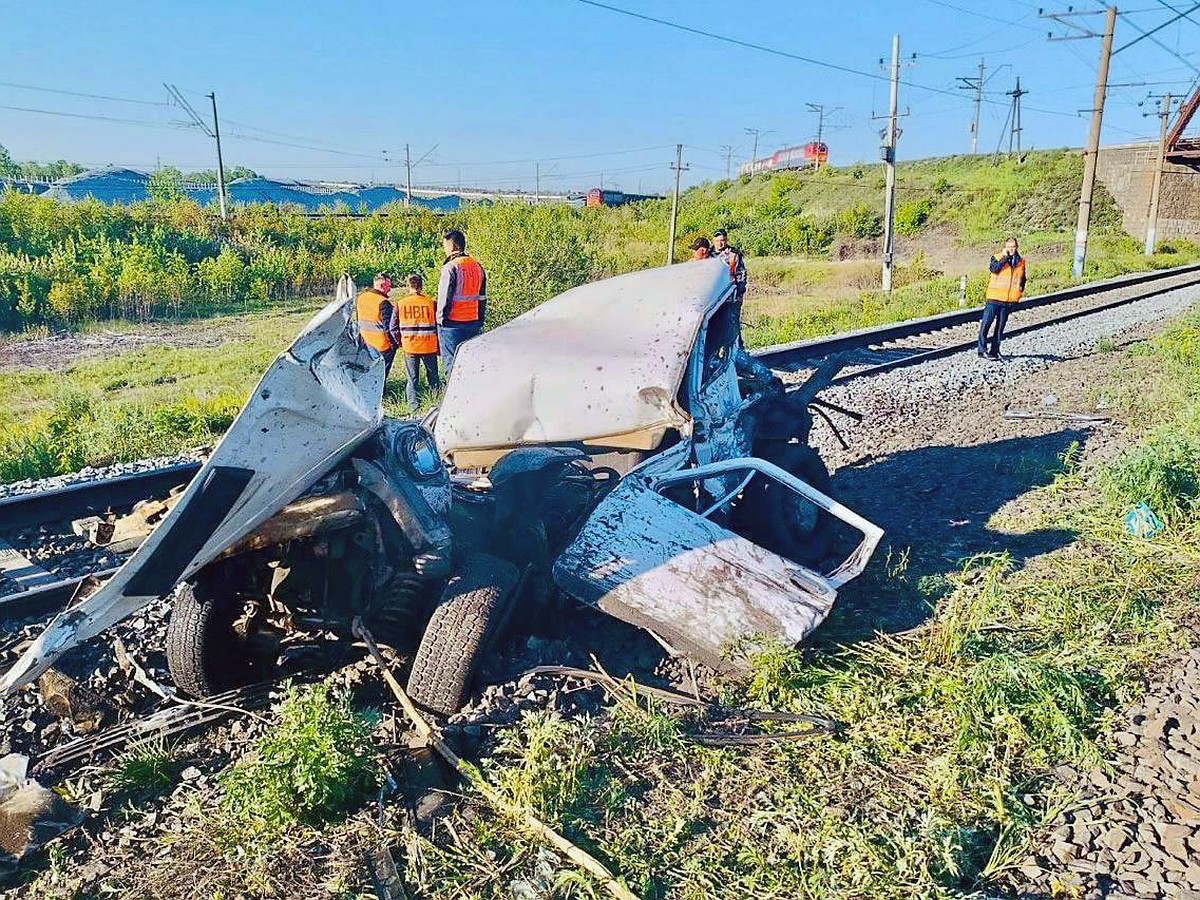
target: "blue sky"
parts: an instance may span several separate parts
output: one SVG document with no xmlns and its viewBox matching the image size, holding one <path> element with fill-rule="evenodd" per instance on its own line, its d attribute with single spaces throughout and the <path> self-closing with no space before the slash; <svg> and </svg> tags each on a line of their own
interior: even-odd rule
<svg viewBox="0 0 1200 900">
<path fill-rule="evenodd" d="M 674 143 L 684 143 L 688 183 L 724 175 L 723 145 L 733 146 L 734 167 L 751 153 L 746 127 L 763 130 L 760 151 L 810 140 L 817 123 L 806 102 L 834 107 L 825 135 L 836 164 L 878 159 L 878 115 L 886 112 L 887 88 L 879 64 L 899 31 L 903 58 L 917 57 L 902 73 L 900 159 L 969 151 L 970 93 L 955 88 L 956 76 L 974 75 L 981 56 L 987 60 L 988 93 L 982 116 L 980 150 L 995 150 L 1016 75 L 1029 93 L 1023 100 L 1024 145 L 1042 148 L 1083 144 L 1100 40 L 1047 42 L 1046 33 L 1064 29 L 1038 16 L 1038 3 L 924 0 L 821 3 L 606 0 L 611 5 L 857 70 L 852 74 L 690 34 L 572 0 L 508 0 L 417 3 L 213 1 L 206 3 L 58 0 L 0 0 L 0 105 L 107 118 L 76 118 L 0 108 L 0 141 L 19 159 L 68 158 L 88 164 L 214 166 L 212 143 L 167 102 L 162 82 L 176 83 L 203 116 L 209 112 L 204 93 L 217 92 L 227 161 L 281 177 L 397 180 L 406 141 L 417 159 L 435 147 L 413 173 L 416 184 L 483 184 L 531 189 L 540 163 L 543 189 L 607 186 L 660 191 L 667 185 Z M 1185 95 L 1200 71 L 1199 10 L 1153 34 L 1167 49 L 1146 38 L 1114 58 L 1110 98 L 1103 141 L 1117 143 L 1157 134 L 1157 119 L 1143 116 L 1165 89 Z M 1115 44 L 1121 46 L 1149 30 L 1194 5 L 1193 0 L 1130 0 L 1130 13 L 1119 20 Z M 28 86 L 142 101 L 129 103 L 32 90 Z M 1078 20 L 1100 30 L 1103 15 Z M 1073 0 L 1077 10 L 1101 5 Z"/>
</svg>

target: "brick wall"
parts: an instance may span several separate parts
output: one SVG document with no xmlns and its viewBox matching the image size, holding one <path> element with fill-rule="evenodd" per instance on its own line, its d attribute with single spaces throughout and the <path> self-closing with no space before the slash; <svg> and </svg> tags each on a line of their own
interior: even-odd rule
<svg viewBox="0 0 1200 900">
<path fill-rule="evenodd" d="M 1096 175 L 1113 196 L 1122 211 L 1124 230 L 1141 241 L 1145 237 L 1157 147 L 1153 144 L 1131 144 L 1101 147 Z M 1200 171 L 1187 166 L 1168 164 L 1164 170 L 1161 188 L 1157 236 L 1159 240 L 1177 237 L 1200 239 Z"/>
</svg>

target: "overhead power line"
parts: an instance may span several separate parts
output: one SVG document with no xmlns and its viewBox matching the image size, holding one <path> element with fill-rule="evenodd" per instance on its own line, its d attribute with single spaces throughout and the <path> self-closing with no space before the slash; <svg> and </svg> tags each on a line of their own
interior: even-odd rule
<svg viewBox="0 0 1200 900">
<path fill-rule="evenodd" d="M 874 81 L 888 83 L 889 79 L 884 75 L 807 56 L 701 29 L 594 0 L 575 0 L 579 3 L 622 15 L 725 43 L 824 68 L 870 79 Z M 940 88 L 915 82 L 901 80 L 900 84 L 918 90 L 965 99 L 952 89 Z M 1050 115 L 1065 116 L 1075 118 L 1077 114 L 1072 112 L 1026 107 L 1026 109 Z M 1009 104 L 985 99 L 984 102 L 999 106 Z"/>
<path fill-rule="evenodd" d="M 157 107 L 168 107 L 169 103 L 162 101 L 156 101 L 123 97 L 111 95 L 88 93 L 55 88 L 2 81 L 0 81 L 0 86 L 18 89 L 42 92 L 74 97 Z"/>
<path fill-rule="evenodd" d="M 94 114 L 74 113 L 65 111 L 6 105 L 0 105 L 0 109 L 28 113 L 107 122 L 148 127 L 185 128 L 191 128 L 190 124 L 181 122 L 171 123 L 150 120 L 116 117 Z"/>
</svg>

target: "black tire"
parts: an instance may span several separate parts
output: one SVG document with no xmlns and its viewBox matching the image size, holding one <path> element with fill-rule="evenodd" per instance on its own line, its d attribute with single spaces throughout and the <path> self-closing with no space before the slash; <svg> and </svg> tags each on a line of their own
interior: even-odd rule
<svg viewBox="0 0 1200 900">
<path fill-rule="evenodd" d="M 820 562 L 830 552 L 833 535 L 833 519 L 828 513 L 784 487 L 761 476 L 754 479 L 739 505 L 738 522 L 755 542 L 798 563 L 811 566 Z M 831 478 L 818 453 L 808 445 L 771 441 L 756 449 L 756 454 L 781 468 L 825 494 L 831 494 Z"/>
<path fill-rule="evenodd" d="M 202 571 L 190 582 L 180 583 L 173 601 L 166 636 L 166 654 L 169 672 L 176 686 L 186 694 L 202 697 L 247 684 L 252 680 L 253 663 L 244 636 L 238 634 L 234 626 L 243 609 L 225 572 L 218 568 L 210 572 Z"/>
<path fill-rule="evenodd" d="M 447 585 L 431 617 L 415 656 L 408 683 L 408 693 L 417 704 L 438 714 L 449 715 L 461 709 L 472 683 L 480 658 L 498 637 L 511 613 L 520 576 L 516 567 L 509 562 L 483 554 L 474 554 L 467 557 Z"/>
</svg>

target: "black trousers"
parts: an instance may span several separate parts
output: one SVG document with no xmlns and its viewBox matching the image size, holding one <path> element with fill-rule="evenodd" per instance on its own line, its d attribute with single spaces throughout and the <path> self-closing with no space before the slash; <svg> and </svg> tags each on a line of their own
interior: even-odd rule
<svg viewBox="0 0 1200 900">
<path fill-rule="evenodd" d="M 978 339 L 978 352 L 993 356 L 998 356 L 1001 342 L 1010 311 L 1010 304 L 996 301 L 987 301 L 981 318 Z"/>
</svg>

